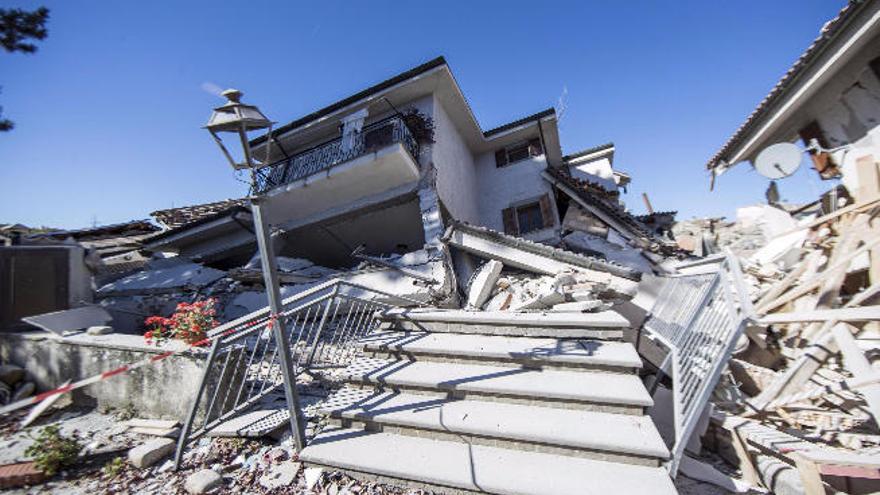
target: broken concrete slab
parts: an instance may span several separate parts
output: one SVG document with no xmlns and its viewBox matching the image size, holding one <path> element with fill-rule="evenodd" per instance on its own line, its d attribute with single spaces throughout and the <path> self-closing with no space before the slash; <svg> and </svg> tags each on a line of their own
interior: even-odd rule
<svg viewBox="0 0 880 495">
<path fill-rule="evenodd" d="M 176 443 L 174 440 L 167 438 L 159 438 L 145 443 L 130 450 L 128 454 L 128 459 L 135 467 L 143 469 L 152 466 L 164 458 L 171 455 L 175 451 Z"/>
<path fill-rule="evenodd" d="M 294 481 L 301 467 L 301 462 L 285 461 L 280 463 L 271 465 L 266 473 L 259 480 L 259 484 L 268 490 L 272 490 L 291 485 Z"/>
<path fill-rule="evenodd" d="M 172 258 L 150 261 L 145 269 L 110 283 L 102 287 L 97 291 L 100 296 L 135 294 L 160 294 L 184 288 L 191 289 L 203 287 L 216 281 L 225 276 L 225 272 L 201 265 L 184 259 Z"/>
<path fill-rule="evenodd" d="M 561 272 L 575 270 L 591 275 L 598 280 L 618 278 L 636 280 L 640 279 L 640 273 L 636 270 L 608 261 L 581 255 L 483 228 L 455 222 L 447 231 L 443 239 L 447 244 L 484 258 L 498 260 L 509 266 L 547 275 L 554 275 Z"/>
<path fill-rule="evenodd" d="M 493 290 L 503 268 L 503 264 L 496 260 L 489 260 L 479 268 L 472 278 L 470 283 L 467 304 L 467 308 L 481 308 L 489 298 Z"/>
<path fill-rule="evenodd" d="M 111 315 L 103 308 L 99 306 L 85 306 L 83 307 L 35 315 L 22 318 L 23 321 L 49 332 L 61 335 L 67 332 L 77 331 L 96 326 L 103 326 L 112 321 Z"/>
<path fill-rule="evenodd" d="M 643 273 L 653 273 L 653 265 L 641 254 L 641 250 L 628 247 L 621 246 L 620 242 L 626 242 L 621 238 L 616 242 L 612 242 L 615 236 L 610 235 L 608 240 L 585 232 L 575 231 L 563 237 L 563 244 L 572 251 L 593 255 L 599 255 L 609 260 L 631 268 Z"/>
</svg>

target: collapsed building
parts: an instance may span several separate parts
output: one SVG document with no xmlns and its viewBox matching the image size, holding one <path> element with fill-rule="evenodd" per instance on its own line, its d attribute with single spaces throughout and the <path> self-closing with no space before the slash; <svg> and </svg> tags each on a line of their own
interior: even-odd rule
<svg viewBox="0 0 880 495">
<path fill-rule="evenodd" d="M 806 461 L 764 438 L 766 412 L 744 413 L 744 394 L 785 373 L 786 358 L 776 343 L 778 325 L 788 325 L 785 314 L 757 314 L 777 297 L 795 298 L 794 280 L 822 271 L 817 251 L 835 246 L 821 235 L 829 222 L 866 208 L 866 196 L 853 195 L 857 204 L 832 213 L 819 204 L 782 211 L 775 205 L 742 210 L 753 222 L 730 236 L 720 236 L 721 219 L 676 226 L 673 211 L 634 216 L 620 200 L 632 178 L 615 167 L 612 142 L 563 155 L 556 112 L 551 108 L 486 131 L 481 128 L 442 56 L 268 132 L 248 143 L 257 164 L 250 196 L 259 196 L 276 258 L 281 311 L 267 308 L 267 286 L 249 197 L 153 212 L 161 231 L 139 234 L 90 268 L 96 282 L 87 302 L 68 300 L 53 313 L 20 317 L 59 335 L 0 334 L 0 357 L 27 370 L 28 382 L 45 391 L 66 383 L 90 403 L 119 408 L 134 404 L 141 416 L 169 421 L 145 434 L 163 437 L 131 450 L 129 460 L 159 480 L 170 479 L 173 467 L 189 473 L 188 481 L 204 478 L 239 489 L 296 487 L 332 492 L 369 483 L 364 478 L 426 490 L 492 493 L 674 493 L 683 475 L 740 492 L 763 486 L 782 493 L 776 474 L 795 491 L 865 479 L 867 458 L 854 459 L 834 444 L 803 450 Z M 159 348 L 141 341 L 146 316 L 172 316 L 179 304 L 216 299 L 218 325 L 207 331 L 203 347 L 168 341 Z M 218 481 L 208 460 L 217 437 L 272 437 L 279 447 L 267 447 L 230 468 L 235 481 Z M 837 36 L 869 17 L 877 2 L 857 3 L 826 29 Z M 731 478 L 700 459 L 710 447 L 741 468 L 744 480 Z M 118 258 L 132 262 L 110 276 L 97 270 Z M 2 401 L 25 396 L 21 377 Z M 714 163 L 722 170 L 734 155 L 730 144 Z M 150 365 L 128 374 L 129 363 L 145 356 Z M 57 235 L 51 239 L 83 245 L 84 237 Z M 854 392 L 845 399 L 861 406 L 866 400 Z M 96 375 L 113 377 L 95 384 L 82 381 Z M 844 304 L 867 302 L 867 291 Z M 825 270 L 838 270 L 838 257 Z M 861 289 L 854 275 L 847 284 Z"/>
</svg>

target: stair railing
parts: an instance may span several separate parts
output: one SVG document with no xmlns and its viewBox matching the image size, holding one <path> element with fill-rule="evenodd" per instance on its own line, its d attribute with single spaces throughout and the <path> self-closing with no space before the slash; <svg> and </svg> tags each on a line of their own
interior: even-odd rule
<svg viewBox="0 0 880 495">
<path fill-rule="evenodd" d="M 686 446 L 718 381 L 730 358 L 737 341 L 744 331 L 747 322 L 753 315 L 751 301 L 746 290 L 737 258 L 729 252 L 715 260 L 718 270 L 709 273 L 668 277 L 645 324 L 650 336 L 669 350 L 660 371 L 666 373 L 671 370 L 673 391 L 675 437 L 670 460 L 667 465 L 670 475 L 674 478 Z"/>
<path fill-rule="evenodd" d="M 174 461 L 175 470 L 179 468 L 185 447 L 223 423 L 229 421 L 265 400 L 278 397 L 285 383 L 279 354 L 287 351 L 293 369 L 289 376 L 295 377 L 301 374 L 343 368 L 348 365 L 358 352 L 357 341 L 375 330 L 379 324 L 377 313 L 388 308 L 424 305 L 419 301 L 339 279 L 334 279 L 301 292 L 283 300 L 283 311 L 278 315 L 271 315 L 268 307 L 251 313 L 217 327 L 209 332 L 211 345 L 200 382 L 180 434 Z M 273 417 L 278 426 L 289 421 L 293 414 L 302 419 L 303 411 L 298 403 L 286 403 L 286 411 Z M 273 325 L 282 325 L 289 343 L 288 350 L 277 345 L 272 332 Z"/>
</svg>

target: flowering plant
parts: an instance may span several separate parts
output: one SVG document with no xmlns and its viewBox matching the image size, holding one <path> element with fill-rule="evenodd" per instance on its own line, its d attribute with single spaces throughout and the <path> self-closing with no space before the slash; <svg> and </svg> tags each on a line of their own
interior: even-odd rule
<svg viewBox="0 0 880 495">
<path fill-rule="evenodd" d="M 205 300 L 192 303 L 178 303 L 175 312 L 169 319 L 159 316 L 151 316 L 144 321 L 148 331 L 143 335 L 147 343 L 159 345 L 172 337 L 190 344 L 194 344 L 206 338 L 208 330 L 218 325 L 216 318 L 216 299 L 210 298 Z"/>
</svg>

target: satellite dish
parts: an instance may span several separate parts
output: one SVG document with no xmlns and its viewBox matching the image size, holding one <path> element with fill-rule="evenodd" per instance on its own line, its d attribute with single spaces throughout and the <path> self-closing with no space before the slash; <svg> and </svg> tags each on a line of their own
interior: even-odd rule
<svg viewBox="0 0 880 495">
<path fill-rule="evenodd" d="M 758 173 L 770 179 L 780 179 L 789 176 L 795 172 L 800 165 L 803 151 L 796 144 L 785 142 L 770 145 L 760 152 L 754 162 L 754 165 Z"/>
</svg>

